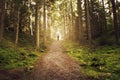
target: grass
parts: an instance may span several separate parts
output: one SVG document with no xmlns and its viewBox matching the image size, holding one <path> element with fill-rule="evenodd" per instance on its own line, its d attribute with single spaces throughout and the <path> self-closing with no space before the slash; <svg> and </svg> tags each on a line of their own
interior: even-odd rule
<svg viewBox="0 0 120 80">
<path fill-rule="evenodd" d="M 27 51 L 20 48 L 17 52 L 11 49 L 7 48 L 0 48 L 0 65 L 1 63 L 0 69 L 12 69 L 17 68 L 28 67 L 32 66 L 37 59 L 39 57 L 40 53 L 35 52 L 37 53 L 31 51 Z"/>
<path fill-rule="evenodd" d="M 64 47 L 66 48 L 67 54 L 68 54 L 72 57 L 76 59 L 80 62 L 80 66 L 83 68 L 83 72 L 90 76 L 96 78 L 94 79 L 107 80 L 120 80 L 120 75 L 119 77 L 120 73 L 120 47 L 118 46 L 112 45 L 114 46 L 100 46 L 96 48 L 92 49 L 94 48 L 91 48 L 83 46 L 79 46 L 78 44 L 74 43 L 70 42 L 72 43 L 63 43 Z"/>
<path fill-rule="evenodd" d="M 19 42 L 17 49 L 16 51 L 14 48 L 14 44 L 13 37 L 15 36 L 11 36 L 14 34 L 9 34 L 11 33 L 7 34 L 7 36 L 5 36 L 5 38 L 1 44 L 0 45 L 0 70 L 10 69 L 21 68 L 26 68 L 33 67 L 34 64 L 41 54 L 40 52 L 34 52 L 34 48 L 32 38 L 26 35 L 20 35 Z"/>
</svg>

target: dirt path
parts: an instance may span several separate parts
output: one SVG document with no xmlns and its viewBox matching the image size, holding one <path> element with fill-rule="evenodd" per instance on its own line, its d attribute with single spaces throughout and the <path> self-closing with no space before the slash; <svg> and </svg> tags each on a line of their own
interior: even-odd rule
<svg viewBox="0 0 120 80">
<path fill-rule="evenodd" d="M 72 59 L 67 55 L 63 53 L 63 49 L 60 42 L 58 41 L 57 41 L 53 43 L 50 47 L 49 51 L 44 55 L 42 57 L 38 62 L 36 66 L 35 67 L 35 71 L 34 69 L 33 73 L 30 78 L 25 80 L 89 80 L 84 78 L 86 77 L 83 77 L 83 73 L 81 77 L 81 75 L 80 68 L 76 61 L 75 61 Z"/>
</svg>

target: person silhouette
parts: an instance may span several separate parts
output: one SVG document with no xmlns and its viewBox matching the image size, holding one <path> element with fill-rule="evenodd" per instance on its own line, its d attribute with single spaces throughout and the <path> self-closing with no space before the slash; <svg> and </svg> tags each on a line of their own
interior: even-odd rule
<svg viewBox="0 0 120 80">
<path fill-rule="evenodd" d="M 56 35 L 58 42 L 60 39 L 60 34 L 61 33 L 57 32 L 57 37 Z"/>
<path fill-rule="evenodd" d="M 57 39 L 59 42 L 59 35 L 57 35 Z"/>
</svg>

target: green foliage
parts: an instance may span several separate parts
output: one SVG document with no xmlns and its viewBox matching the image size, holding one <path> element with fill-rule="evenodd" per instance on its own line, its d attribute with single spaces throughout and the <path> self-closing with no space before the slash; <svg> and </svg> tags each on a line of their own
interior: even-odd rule
<svg viewBox="0 0 120 80">
<path fill-rule="evenodd" d="M 0 48 L 0 65 L 1 63 L 0 69 L 8 69 L 22 67 L 28 67 L 32 65 L 33 65 L 34 61 L 36 61 L 36 60 L 39 55 L 39 53 L 36 53 L 25 50 L 21 48 L 22 49 L 20 49 L 16 52 L 13 50 L 8 48 L 4 49 L 5 48 Z"/>
<path fill-rule="evenodd" d="M 24 0 L 13 0 L 13 4 L 14 3 L 16 8 L 20 8 L 23 4 Z"/>
<path fill-rule="evenodd" d="M 119 59 L 120 61 L 120 54 L 119 56 L 120 51 L 120 47 L 118 46 L 100 46 L 94 49 L 86 47 L 87 48 L 83 47 L 76 47 L 76 45 L 70 44 L 66 43 L 68 44 L 64 44 L 65 48 L 68 48 L 66 49 L 70 51 L 67 51 L 68 54 L 79 61 L 80 62 L 80 66 L 84 67 L 83 68 L 83 71 L 88 75 L 95 78 L 100 78 L 102 80 L 119 80 L 120 76 L 119 78 L 120 72 L 119 73 L 120 69 L 120 64 Z"/>
<path fill-rule="evenodd" d="M 32 45 L 34 44 L 31 43 L 32 41 L 31 37 L 28 36 L 24 34 L 25 35 L 21 34 L 20 33 L 19 45 L 17 49 L 15 51 L 14 46 L 14 44 L 12 39 L 11 38 L 12 33 L 6 36 L 5 37 L 4 41 L 0 44 L 0 69 L 6 69 L 21 68 L 27 68 L 28 71 L 30 67 L 30 70 L 32 65 L 33 67 L 33 65 L 40 55 L 40 53 L 32 51 L 34 50 L 34 48 Z"/>
<path fill-rule="evenodd" d="M 105 34 L 100 37 L 95 39 L 96 43 L 100 45 L 107 45 L 105 44 L 109 45 L 113 45 L 115 42 L 114 36 L 113 35 L 113 31 L 109 31 L 111 32 L 103 33 Z"/>
</svg>

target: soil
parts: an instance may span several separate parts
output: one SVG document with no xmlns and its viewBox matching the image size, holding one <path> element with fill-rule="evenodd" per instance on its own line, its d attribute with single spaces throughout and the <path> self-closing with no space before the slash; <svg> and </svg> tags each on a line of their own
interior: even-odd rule
<svg viewBox="0 0 120 80">
<path fill-rule="evenodd" d="M 0 70 L 0 80 L 19 80 L 24 77 L 23 73 L 24 75 L 24 70 L 22 69 L 14 69 L 10 70 Z"/>
</svg>

